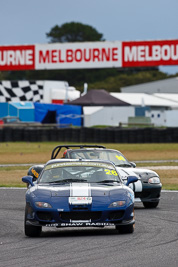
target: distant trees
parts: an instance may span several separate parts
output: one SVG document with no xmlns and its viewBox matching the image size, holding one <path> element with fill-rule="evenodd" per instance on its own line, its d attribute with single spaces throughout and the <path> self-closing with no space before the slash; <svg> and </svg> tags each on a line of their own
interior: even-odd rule
<svg viewBox="0 0 178 267">
<path fill-rule="evenodd" d="M 51 39 L 50 40 L 50 43 L 61 42 L 61 43 L 68 42 L 76 42 L 95 41 L 104 41 L 103 36 L 103 34 L 99 33 L 96 29 L 91 26 L 87 25 L 77 22 L 72 22 L 63 24 L 60 26 L 56 25 L 49 31 L 51 32 L 46 33 L 47 38 Z"/>
<path fill-rule="evenodd" d="M 171 77 L 165 73 L 161 72 L 158 70 L 150 70 L 144 69 L 146 70 L 141 69 L 143 70 L 137 72 L 135 71 L 120 72 L 115 76 L 106 77 L 103 81 L 99 81 L 92 83 L 89 84 L 89 89 L 95 88 L 100 89 L 104 89 L 110 92 L 119 92 L 121 88 L 126 86 L 144 83 L 153 81 L 165 79 L 169 77 Z M 82 90 L 83 87 L 79 88 L 78 89 Z"/>
</svg>

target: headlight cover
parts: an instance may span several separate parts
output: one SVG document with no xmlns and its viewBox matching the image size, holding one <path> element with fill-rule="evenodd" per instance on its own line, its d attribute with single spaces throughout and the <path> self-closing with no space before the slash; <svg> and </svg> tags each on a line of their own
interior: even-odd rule
<svg viewBox="0 0 178 267">
<path fill-rule="evenodd" d="M 148 183 L 153 184 L 159 184 L 160 183 L 160 179 L 157 177 L 152 177 L 154 178 L 150 178 L 148 181 Z"/>
<path fill-rule="evenodd" d="M 150 172 L 151 171 L 144 172 L 146 171 L 142 172 L 139 172 L 141 173 L 135 172 L 139 177 L 140 177 L 142 182 L 145 183 L 150 183 L 149 180 L 152 181 L 152 178 L 158 178 L 159 180 L 159 178 L 158 174 L 152 171 Z M 160 184 L 160 179 L 159 182 Z"/>
<path fill-rule="evenodd" d="M 109 205 L 109 208 L 115 208 L 125 206 L 126 202 L 127 201 L 116 201 L 112 203 Z"/>
<path fill-rule="evenodd" d="M 49 203 L 45 202 L 35 202 L 36 207 L 41 208 L 52 208 L 52 207 Z"/>
</svg>

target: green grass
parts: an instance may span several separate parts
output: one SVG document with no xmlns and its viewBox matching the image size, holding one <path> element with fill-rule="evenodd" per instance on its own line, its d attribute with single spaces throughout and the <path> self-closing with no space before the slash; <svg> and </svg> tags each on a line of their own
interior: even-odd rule
<svg viewBox="0 0 178 267">
<path fill-rule="evenodd" d="M 109 148 L 115 149 L 121 151 L 130 161 L 163 160 L 167 161 L 163 163 L 137 163 L 137 167 L 154 166 L 178 166 L 178 163 L 172 162 L 170 160 L 178 160 L 178 143 L 165 143 L 167 144 L 161 143 L 157 144 L 153 143 L 149 144 L 118 144 L 113 143 L 109 144 L 99 144 L 105 146 Z M 0 164 L 35 164 L 44 163 L 50 159 L 53 148 L 58 145 L 63 145 L 65 143 L 53 142 L 8 142 L 6 143 L 0 143 Z M 0 167 L 0 187 L 4 186 L 9 187 L 25 187 L 21 180 L 22 176 L 26 175 L 30 165 L 28 166 L 18 166 Z M 163 189 L 178 190 L 178 170 L 156 170 L 160 176 L 163 184 Z M 73 144 L 75 143 L 66 142 L 65 144 Z"/>
</svg>

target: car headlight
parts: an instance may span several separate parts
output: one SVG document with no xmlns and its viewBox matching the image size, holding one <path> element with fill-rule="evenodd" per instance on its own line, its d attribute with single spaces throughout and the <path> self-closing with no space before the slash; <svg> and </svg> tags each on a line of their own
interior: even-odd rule
<svg viewBox="0 0 178 267">
<path fill-rule="evenodd" d="M 149 179 L 154 178 L 158 178 L 159 180 L 159 175 L 155 172 L 151 171 L 147 170 L 149 171 L 139 172 L 134 172 L 142 179 L 140 180 L 144 183 L 149 183 Z"/>
<path fill-rule="evenodd" d="M 43 202 L 35 202 L 35 205 L 39 208 L 52 208 L 52 207 L 49 203 Z"/>
<path fill-rule="evenodd" d="M 153 177 L 155 178 L 150 178 L 148 181 L 148 183 L 153 184 L 159 184 L 160 183 L 160 179 L 157 177 Z"/>
<path fill-rule="evenodd" d="M 109 208 L 113 208 L 125 206 L 126 202 L 127 201 L 116 201 L 112 203 L 109 205 Z"/>
</svg>

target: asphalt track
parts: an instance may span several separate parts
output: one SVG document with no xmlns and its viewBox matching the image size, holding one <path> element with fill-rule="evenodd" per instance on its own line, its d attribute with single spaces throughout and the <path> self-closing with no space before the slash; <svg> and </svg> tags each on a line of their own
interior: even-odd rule
<svg viewBox="0 0 178 267">
<path fill-rule="evenodd" d="M 160 204 L 157 209 L 144 209 L 142 204 L 136 204 L 135 210 L 136 216 L 136 226 L 134 234 L 127 234 L 119 235 L 113 227 L 107 228 L 67 228 L 63 229 L 49 228 L 44 229 L 41 238 L 29 238 L 24 235 L 23 228 L 23 224 L 25 200 L 25 189 L 6 189 L 0 188 L 0 267 L 40 266 L 47 267 L 56 266 L 91 267 L 96 266 L 127 267 L 131 266 L 144 267 L 178 267 L 178 192 L 162 192 Z"/>
</svg>

